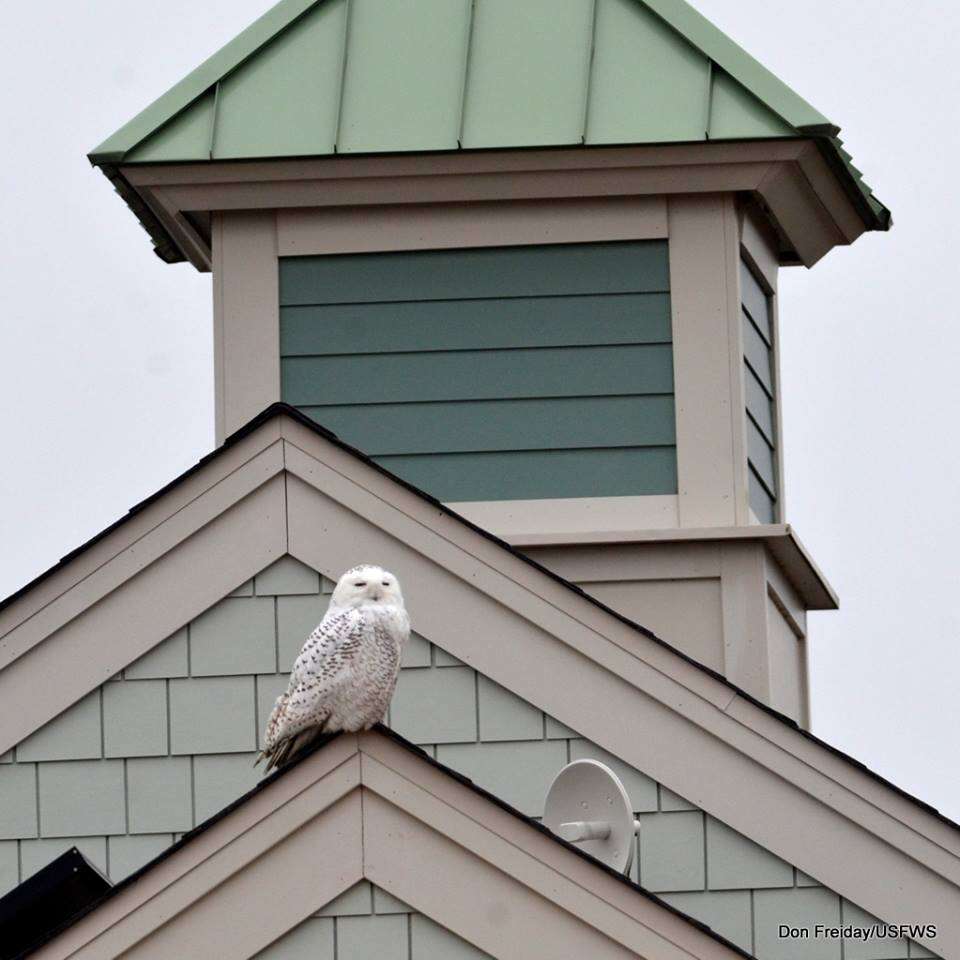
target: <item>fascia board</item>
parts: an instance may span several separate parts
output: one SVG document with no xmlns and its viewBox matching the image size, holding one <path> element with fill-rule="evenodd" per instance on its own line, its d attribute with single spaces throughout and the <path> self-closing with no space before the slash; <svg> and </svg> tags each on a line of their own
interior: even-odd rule
<svg viewBox="0 0 960 960">
<path fill-rule="evenodd" d="M 158 526 L 193 502 L 280 439 L 279 421 L 271 420 L 256 431 L 204 458 L 186 473 L 132 508 L 127 514 L 64 557 L 54 566 L 4 600 L 0 615 L 0 640 L 20 624 L 76 585 Z M 0 652 L 5 646 L 0 641 Z"/>
<path fill-rule="evenodd" d="M 839 608 L 839 599 L 834 589 L 812 558 L 791 526 L 787 524 L 765 524 L 747 526 L 692 528 L 666 528 L 662 529 L 583 532 L 575 535 L 563 534 L 522 534 L 505 537 L 511 545 L 520 548 L 593 545 L 749 541 L 762 541 L 784 570 L 790 583 L 810 610 L 833 610 Z"/>
<path fill-rule="evenodd" d="M 317 160 L 167 165 L 122 167 L 120 173 L 148 207 L 161 212 L 185 255 L 197 261 L 196 240 L 183 218 L 187 212 L 379 205 L 402 205 L 645 195 L 649 196 L 696 192 L 758 192 L 767 201 L 777 222 L 809 266 L 836 244 L 848 243 L 864 228 L 851 201 L 809 140 L 773 140 L 661 146 L 496 151 L 388 157 L 335 157 Z"/>
<path fill-rule="evenodd" d="M 0 754 L 12 747 L 287 552 L 285 490 L 283 477 L 276 471 L 247 494 L 235 489 L 238 499 L 231 504 L 217 504 L 206 517 L 202 501 L 149 534 L 86 583 L 79 585 L 8 636 L 10 652 L 18 655 L 0 671 Z M 194 570 L 205 570 L 203 578 L 192 575 Z"/>
<path fill-rule="evenodd" d="M 261 487 L 283 470 L 283 446 L 278 440 L 238 468 L 227 474 L 135 539 L 130 540 L 114 553 L 6 632 L 0 642 L 0 671 L 125 582 L 145 569 L 241 500 Z"/>
</svg>

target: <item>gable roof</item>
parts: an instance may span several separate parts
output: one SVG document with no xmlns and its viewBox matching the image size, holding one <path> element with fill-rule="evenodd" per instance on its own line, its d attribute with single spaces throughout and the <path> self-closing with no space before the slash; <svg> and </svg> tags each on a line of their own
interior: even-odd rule
<svg viewBox="0 0 960 960">
<path fill-rule="evenodd" d="M 960 943 L 960 830 L 946 819 L 640 627 L 384 469 L 291 407 L 276 403 L 231 437 L 222 448 L 17 596 L 0 615 L 0 754 L 285 553 L 334 579 L 329 559 L 378 555 L 386 565 L 404 571 L 419 634 L 586 737 L 887 922 L 909 922 L 911 904 L 944 904 L 939 944 Z M 894 874 L 903 880 L 897 891 L 881 879 Z M 663 743 L 683 743 L 683 751 L 661 749 Z M 614 714 L 630 721 L 610 724 Z"/>
<path fill-rule="evenodd" d="M 566 951 L 600 957 L 655 956 L 664 960 L 730 960 L 751 955 L 532 820 L 382 726 L 368 733 L 333 735 L 206 821 L 128 878 L 89 902 L 84 912 L 50 934 L 34 956 L 54 958 L 156 954 L 187 941 L 198 955 L 215 942 L 218 955 L 252 956 L 360 880 L 365 878 L 480 948 L 497 956 L 552 957 Z M 268 876 L 271 890 L 245 898 L 243 893 Z M 496 906 L 508 900 L 523 907 L 505 913 Z M 316 849 L 326 852 L 318 872 Z M 190 913 L 203 900 L 199 919 Z"/>
<path fill-rule="evenodd" d="M 91 152 L 90 160 L 110 174 L 117 165 L 266 158 L 608 144 L 647 144 L 776 138 L 813 138 L 830 162 L 868 229 L 888 229 L 890 213 L 872 194 L 837 137 L 840 129 L 682 0 L 583 0 L 558 7 L 545 0 L 527 0 L 516 4 L 471 3 L 463 0 L 397 5 L 347 4 L 346 0 L 283 0 Z"/>
</svg>

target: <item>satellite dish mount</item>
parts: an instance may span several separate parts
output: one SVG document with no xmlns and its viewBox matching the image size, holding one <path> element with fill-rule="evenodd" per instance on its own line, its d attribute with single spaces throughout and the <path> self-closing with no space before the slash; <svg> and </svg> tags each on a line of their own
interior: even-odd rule
<svg viewBox="0 0 960 960">
<path fill-rule="evenodd" d="M 633 862 L 635 837 L 641 826 L 634 818 L 629 798 L 621 781 L 609 767 L 595 760 L 583 759 L 568 764 L 555 778 L 547 794 L 543 822 L 554 833 L 562 839 L 574 844 L 615 870 L 627 874 Z"/>
</svg>

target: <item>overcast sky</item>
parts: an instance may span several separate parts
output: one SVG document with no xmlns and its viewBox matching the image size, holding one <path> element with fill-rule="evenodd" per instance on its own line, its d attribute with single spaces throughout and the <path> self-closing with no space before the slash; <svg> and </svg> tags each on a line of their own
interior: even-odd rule
<svg viewBox="0 0 960 960">
<path fill-rule="evenodd" d="M 955 62 L 960 53 L 958 8 L 943 3 L 836 0 L 772 3 L 767 0 L 697 0 L 700 9 L 837 124 L 856 162 L 896 217 L 893 233 L 863 236 L 852 248 L 835 250 L 812 271 L 795 267 L 780 274 L 787 517 L 840 594 L 841 612 L 813 614 L 810 643 L 813 731 L 956 819 L 960 819 L 958 550 L 960 470 L 957 275 L 959 202 L 954 169 L 960 151 Z M 187 265 L 162 265 L 133 216 L 84 154 L 268 8 L 268 0 L 61 1 L 6 6 L 3 13 L 4 55 L 0 59 L 2 307 L 0 311 L 0 598 L 13 591 L 197 460 L 213 447 L 211 282 Z"/>
</svg>

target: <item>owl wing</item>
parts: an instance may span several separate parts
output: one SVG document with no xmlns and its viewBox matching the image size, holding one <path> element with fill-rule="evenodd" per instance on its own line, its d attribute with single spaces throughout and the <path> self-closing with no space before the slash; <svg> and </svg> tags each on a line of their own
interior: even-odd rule
<svg viewBox="0 0 960 960">
<path fill-rule="evenodd" d="M 364 625 L 364 617 L 360 609 L 350 609 L 328 613 L 307 639 L 294 665 L 287 691 L 278 698 L 268 721 L 265 736 L 265 746 L 258 759 L 268 758 L 267 770 L 282 763 L 293 751 L 321 733 L 330 713 L 330 702 L 333 695 L 351 680 L 353 669 L 353 655 L 360 643 Z M 302 743 L 298 743 L 296 738 L 308 731 L 312 735 Z"/>
</svg>

